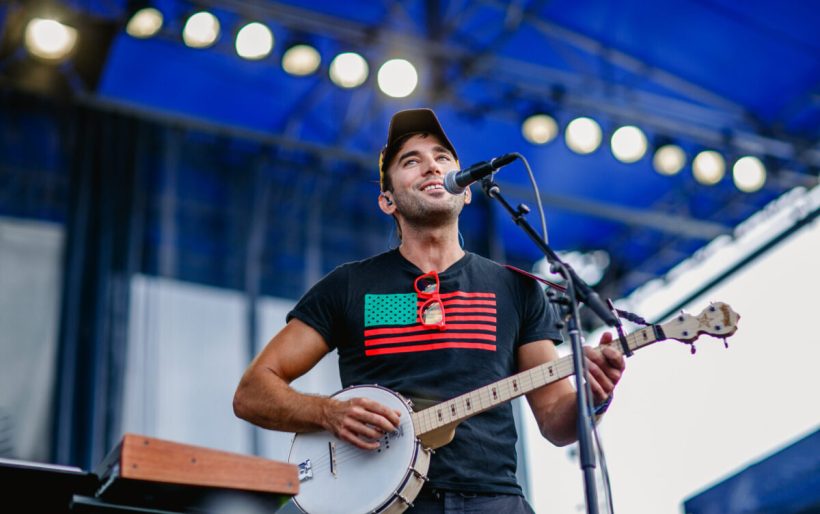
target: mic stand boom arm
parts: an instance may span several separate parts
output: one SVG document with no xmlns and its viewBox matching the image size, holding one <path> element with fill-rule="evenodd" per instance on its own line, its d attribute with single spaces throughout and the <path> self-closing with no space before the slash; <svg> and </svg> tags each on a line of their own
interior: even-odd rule
<svg viewBox="0 0 820 514">
<path fill-rule="evenodd" d="M 482 188 L 488 196 L 499 201 L 512 217 L 514 222 L 529 236 L 542 251 L 550 264 L 564 270 L 561 274 L 574 286 L 575 294 L 571 298 L 586 305 L 591 310 L 606 324 L 611 327 L 616 328 L 621 325 L 620 320 L 607 306 L 596 292 L 578 276 L 572 268 L 561 260 L 543 239 L 523 217 L 529 212 L 529 208 L 522 204 L 515 210 L 501 195 L 499 186 L 492 179 L 491 175 L 481 180 Z"/>
<path fill-rule="evenodd" d="M 591 514 L 597 514 L 598 508 L 597 493 L 593 471 L 596 465 L 592 445 L 591 430 L 593 419 L 588 406 L 589 389 L 585 379 L 586 368 L 579 327 L 579 311 L 578 302 L 584 303 L 609 326 L 616 327 L 620 325 L 618 318 L 604 304 L 600 298 L 575 272 L 568 264 L 564 263 L 527 221 L 524 217 L 530 210 L 522 203 L 516 210 L 502 197 L 499 186 L 492 180 L 492 175 L 482 179 L 481 184 L 486 195 L 498 201 L 512 217 L 513 221 L 529 236 L 542 251 L 550 264 L 566 279 L 569 304 L 566 309 L 567 313 L 567 330 L 572 347 L 575 376 L 577 387 L 577 426 L 580 463 L 584 477 L 587 512 Z"/>
</svg>

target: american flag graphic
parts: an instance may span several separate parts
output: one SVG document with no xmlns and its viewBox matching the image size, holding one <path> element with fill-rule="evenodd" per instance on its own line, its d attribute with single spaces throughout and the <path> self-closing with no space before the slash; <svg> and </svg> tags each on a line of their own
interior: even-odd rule
<svg viewBox="0 0 820 514">
<path fill-rule="evenodd" d="M 439 294 L 444 308 L 446 327 L 442 329 L 423 327 L 418 318 L 418 309 L 426 300 L 415 293 L 403 294 L 365 294 L 365 317 L 364 340 L 366 356 L 429 351 L 450 348 L 457 348 L 496 351 L 496 295 L 492 293 L 455 291 Z"/>
</svg>

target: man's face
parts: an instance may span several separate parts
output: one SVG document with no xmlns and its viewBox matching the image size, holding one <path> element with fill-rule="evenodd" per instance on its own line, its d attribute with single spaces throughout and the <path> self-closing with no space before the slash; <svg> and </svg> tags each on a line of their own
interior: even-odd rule
<svg viewBox="0 0 820 514">
<path fill-rule="evenodd" d="M 443 177 L 448 172 L 459 168 L 452 154 L 435 135 L 418 134 L 409 138 L 399 151 L 387 171 L 390 175 L 393 188 L 392 193 L 398 215 L 411 224 L 431 226 L 439 226 L 455 220 L 461 212 L 465 201 L 469 202 L 469 191 L 463 195 L 452 195 L 443 188 Z"/>
</svg>

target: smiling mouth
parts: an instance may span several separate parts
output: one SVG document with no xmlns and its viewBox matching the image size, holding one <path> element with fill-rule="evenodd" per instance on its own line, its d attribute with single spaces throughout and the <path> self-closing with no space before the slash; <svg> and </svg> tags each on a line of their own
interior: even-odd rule
<svg viewBox="0 0 820 514">
<path fill-rule="evenodd" d="M 444 188 L 442 184 L 431 184 L 422 188 L 422 191 L 427 192 L 427 191 L 440 190 L 444 190 Z"/>
</svg>

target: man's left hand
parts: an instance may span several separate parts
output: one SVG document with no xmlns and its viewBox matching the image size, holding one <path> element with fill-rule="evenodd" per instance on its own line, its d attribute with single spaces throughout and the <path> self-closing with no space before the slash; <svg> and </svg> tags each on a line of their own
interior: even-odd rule
<svg viewBox="0 0 820 514">
<path fill-rule="evenodd" d="M 607 332 L 602 335 L 598 347 L 584 347 L 584 351 L 588 370 L 587 379 L 589 383 L 595 405 L 602 404 L 613 392 L 622 375 L 625 368 L 625 360 L 622 354 L 610 346 L 612 339 L 612 334 Z"/>
</svg>

